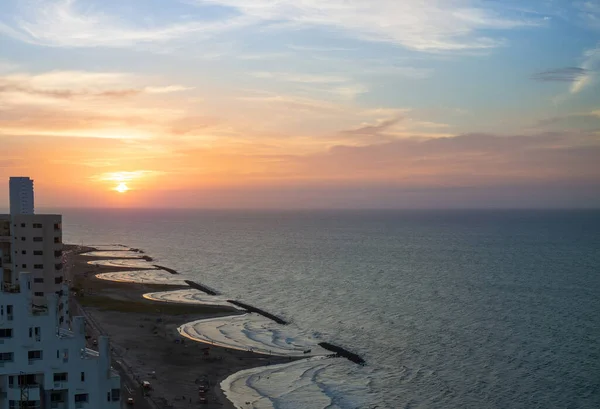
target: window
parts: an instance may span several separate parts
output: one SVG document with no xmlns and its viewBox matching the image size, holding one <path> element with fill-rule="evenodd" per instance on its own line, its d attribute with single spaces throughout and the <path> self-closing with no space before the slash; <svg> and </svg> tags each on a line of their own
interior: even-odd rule
<svg viewBox="0 0 600 409">
<path fill-rule="evenodd" d="M 61 257 L 63 253 L 63 251 L 62 250 L 58 250 L 54 252 L 54 254 L 55 258 Z"/>
<path fill-rule="evenodd" d="M 85 382 L 85 372 L 81 372 L 81 382 Z"/>
<path fill-rule="evenodd" d="M 14 376 L 9 376 L 9 387 L 11 387 L 12 388 L 14 384 Z"/>
<path fill-rule="evenodd" d="M 21 254 L 26 255 L 27 253 L 27 251 L 26 250 L 22 250 Z"/>
<path fill-rule="evenodd" d="M 44 283 L 44 278 L 34 278 L 34 283 Z"/>
<path fill-rule="evenodd" d="M 28 359 L 31 360 L 41 360 L 42 358 L 42 351 L 40 350 L 37 350 L 33 351 L 28 351 Z"/>
<path fill-rule="evenodd" d="M 12 321 L 13 319 L 13 305 L 7 305 L 6 308 L 7 316 L 7 320 Z"/>
<path fill-rule="evenodd" d="M 22 264 L 22 268 L 27 268 L 27 265 L 26 264 Z"/>
<path fill-rule="evenodd" d="M 88 395 L 87 393 L 85 394 L 76 394 L 75 397 L 75 402 L 88 402 Z"/>
<path fill-rule="evenodd" d="M 61 227 L 61 223 L 55 223 L 54 225 L 54 229 L 57 230 L 61 230 L 62 226 Z"/>
<path fill-rule="evenodd" d="M 120 389 L 112 389 L 111 392 L 112 397 L 112 401 L 119 401 L 120 399 Z"/>
<path fill-rule="evenodd" d="M 38 223 L 34 223 L 33 226 L 33 228 L 41 228 L 43 227 L 42 224 Z"/>
<path fill-rule="evenodd" d="M 63 276 L 59 276 L 61 277 L 55 277 L 55 284 L 61 284 L 63 281 Z"/>
<path fill-rule="evenodd" d="M 33 237 L 33 241 L 36 242 L 41 242 L 43 241 L 43 237 Z"/>
<path fill-rule="evenodd" d="M 58 382 L 67 381 L 68 379 L 68 373 L 64 372 L 62 373 L 54 373 L 54 382 Z"/>
<path fill-rule="evenodd" d="M 26 237 L 21 237 L 22 242 L 23 241 L 26 241 Z M 35 240 L 34 239 L 34 241 L 35 241 Z"/>
<path fill-rule="evenodd" d="M 59 237 L 55 237 L 54 239 L 54 243 L 59 244 L 57 243 L 61 243 L 61 238 Z"/>
<path fill-rule="evenodd" d="M 13 336 L 13 329 L 11 328 L 3 328 L 1 329 L 0 330 L 0 338 L 12 338 Z"/>
<path fill-rule="evenodd" d="M 21 223 L 21 227 L 23 228 L 27 226 L 26 225 L 25 223 Z"/>
<path fill-rule="evenodd" d="M 64 402 L 64 399 L 61 392 L 52 392 L 51 395 L 51 402 L 58 402 L 56 403 Z"/>
<path fill-rule="evenodd" d="M 44 292 L 34 292 L 34 296 L 38 297 L 42 297 L 44 296 Z"/>
<path fill-rule="evenodd" d="M 55 269 L 57 270 L 61 270 L 63 268 L 63 264 L 61 263 L 57 264 L 55 264 Z"/>
<path fill-rule="evenodd" d="M 41 341 L 41 327 L 35 327 L 34 331 L 35 335 L 36 341 Z"/>
<path fill-rule="evenodd" d="M 12 362 L 14 359 L 14 354 L 11 352 L 7 352 L 5 353 L 0 353 L 0 362 Z"/>
<path fill-rule="evenodd" d="M 43 255 L 43 251 L 39 250 L 35 251 L 34 250 L 33 254 L 39 256 Z"/>
<path fill-rule="evenodd" d="M 42 269 L 44 268 L 43 264 L 34 264 L 34 269 Z"/>
</svg>

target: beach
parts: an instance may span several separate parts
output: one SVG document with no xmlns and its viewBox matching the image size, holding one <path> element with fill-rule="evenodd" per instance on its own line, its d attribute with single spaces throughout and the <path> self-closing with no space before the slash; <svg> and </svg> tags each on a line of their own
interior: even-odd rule
<svg viewBox="0 0 600 409">
<path fill-rule="evenodd" d="M 113 364 L 122 374 L 124 387 L 122 392 L 123 400 L 131 396 L 136 398 L 136 407 L 141 407 L 139 384 L 144 381 L 150 382 L 152 390 L 146 400 L 149 408 L 197 408 L 200 402 L 198 390 L 200 385 L 208 385 L 205 408 L 235 408 L 223 393 L 219 383 L 236 372 L 262 366 L 288 363 L 295 358 L 255 353 L 245 350 L 220 347 L 209 343 L 197 342 L 180 335 L 178 328 L 185 324 L 202 320 L 244 314 L 240 309 L 223 303 L 207 304 L 177 303 L 147 299 L 143 294 L 170 291 L 185 291 L 190 286 L 175 284 L 153 284 L 151 280 L 141 283 L 115 281 L 96 278 L 98 274 L 136 271 L 153 275 L 156 271 L 166 274 L 172 274 L 163 270 L 140 271 L 139 265 L 130 268 L 112 265 L 93 265 L 89 263 L 106 257 L 91 257 L 85 254 L 94 248 L 79 246 L 66 246 L 65 270 L 72 294 L 71 315 L 85 315 L 88 321 L 86 333 L 89 337 L 88 347 L 94 349 L 94 339 L 100 334 L 109 335 L 113 351 Z"/>
</svg>

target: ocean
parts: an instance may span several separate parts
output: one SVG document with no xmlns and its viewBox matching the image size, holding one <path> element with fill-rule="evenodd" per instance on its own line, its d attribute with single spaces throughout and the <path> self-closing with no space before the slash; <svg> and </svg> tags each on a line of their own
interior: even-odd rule
<svg viewBox="0 0 600 409">
<path fill-rule="evenodd" d="M 83 210 L 63 209 L 64 242 L 75 244 L 102 244 L 119 243 L 146 250 L 157 262 L 235 298 L 286 318 L 299 336 L 335 343 L 361 355 L 368 363 L 362 367 L 343 359 L 309 359 L 288 365 L 268 367 L 236 374 L 225 382 L 228 396 L 240 406 L 251 400 L 256 408 L 299 409 L 368 408 L 600 408 L 600 211 L 502 211 L 496 210 L 408 211 L 203 211 L 181 210 Z M 264 323 L 221 323 L 203 331 L 214 331 L 235 343 L 241 335 L 260 345 Z M 285 342 L 295 342 L 285 330 L 274 329 Z"/>
</svg>

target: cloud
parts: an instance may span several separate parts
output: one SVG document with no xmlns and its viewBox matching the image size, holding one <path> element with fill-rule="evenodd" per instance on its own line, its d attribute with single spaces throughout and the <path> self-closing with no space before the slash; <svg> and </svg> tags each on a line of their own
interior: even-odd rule
<svg viewBox="0 0 600 409">
<path fill-rule="evenodd" d="M 534 80 L 542 82 L 574 82 L 579 80 L 582 76 L 586 76 L 589 72 L 585 69 L 580 67 L 566 67 L 564 68 L 556 69 L 552 70 L 539 72 L 534 74 L 531 78 Z"/>
<path fill-rule="evenodd" d="M 218 34 L 262 24 L 262 28 L 281 29 L 315 27 L 325 27 L 362 40 L 391 43 L 414 50 L 427 52 L 483 50 L 503 46 L 505 39 L 490 35 L 491 30 L 511 30 L 516 28 L 540 26 L 545 23 L 543 17 L 536 14 L 499 7 L 500 3 L 481 3 L 471 0 L 432 1 L 410 0 L 401 1 L 393 0 L 332 0 L 325 2 L 318 0 L 282 0 L 275 2 L 267 0 L 204 0 L 186 1 L 202 7 L 212 3 L 229 8 L 233 12 L 219 20 L 193 19 L 155 25 L 147 22 L 142 13 L 134 23 L 119 15 L 115 16 L 80 0 L 19 0 L 19 16 L 12 20 L 6 17 L 0 20 L 0 32 L 22 41 L 34 44 L 59 47 L 128 47 L 139 45 L 165 51 L 165 44 L 173 41 L 206 40 Z M 344 48 L 309 46 L 310 51 L 344 51 Z M 299 51 L 304 46 L 291 45 Z"/>
<path fill-rule="evenodd" d="M 165 174 L 165 171 L 147 170 L 138 170 L 134 171 L 108 172 L 93 176 L 92 179 L 99 181 L 118 182 L 126 182 L 151 176 L 155 176 Z"/>
<path fill-rule="evenodd" d="M 186 87 L 178 85 L 169 85 L 171 86 L 153 87 L 145 87 L 143 91 L 152 94 L 161 94 L 179 92 L 185 91 L 192 90 L 195 88 L 193 87 Z"/>
<path fill-rule="evenodd" d="M 570 93 L 575 94 L 592 85 L 596 79 L 600 70 L 600 44 L 595 48 L 586 50 L 583 55 L 583 61 L 581 67 L 585 71 L 585 75 L 579 76 L 572 84 L 570 88 Z"/>
<path fill-rule="evenodd" d="M 352 136 L 368 136 L 377 137 L 381 136 L 387 132 L 391 128 L 403 119 L 400 117 L 395 117 L 390 119 L 384 120 L 375 125 L 365 125 L 358 128 L 353 129 L 349 130 L 341 131 L 342 134 Z"/>
<path fill-rule="evenodd" d="M 332 75 L 314 74 L 291 73 L 279 72 L 256 72 L 251 74 L 253 76 L 258 78 L 271 79 L 281 81 L 302 83 L 315 84 L 321 84 L 344 83 L 350 81 L 348 77 Z"/>
<path fill-rule="evenodd" d="M 315 27 L 322 26 L 337 29 L 347 35 L 370 41 L 394 43 L 410 49 L 429 52 L 448 51 L 461 51 L 493 48 L 505 44 L 503 39 L 489 37 L 482 33 L 488 30 L 509 30 L 521 27 L 531 27 L 543 24 L 543 19 L 538 16 L 527 18 L 520 17 L 525 13 L 514 13 L 509 10 L 492 9 L 489 2 L 486 7 L 474 7 L 472 1 L 462 0 L 425 2 L 418 0 L 382 0 L 366 2 L 362 0 L 332 0 L 325 2 L 318 0 L 306 0 L 299 3 L 294 0 L 283 0 L 275 2 L 264 0 L 197 0 L 198 4 L 212 3 L 233 8 L 249 17 L 269 22 L 287 22 L 302 27 Z M 505 11 L 508 16 L 500 15 Z"/>
<path fill-rule="evenodd" d="M 213 35 L 252 24 L 252 20 L 245 17 L 233 18 L 217 21 L 197 21 L 181 22 L 159 26 L 147 24 L 143 26 L 125 22 L 122 16 L 113 16 L 79 0 L 49 0 L 41 2 L 36 0 L 20 0 L 18 4 L 19 15 L 11 21 L 0 21 L 0 32 L 24 42 L 39 45 L 58 47 L 129 47 L 143 44 L 149 47 L 155 47 L 171 41 L 184 39 L 194 36 L 195 40 L 210 38 Z"/>
<path fill-rule="evenodd" d="M 143 93 L 154 94 L 160 94 L 183 91 L 191 89 L 180 85 L 156 86 L 133 88 L 124 87 L 142 79 L 131 74 L 119 73 L 106 73 L 75 71 L 55 71 L 36 75 L 20 73 L 0 76 L 0 101 L 8 99 L 7 94 L 15 99 L 23 98 L 23 94 L 35 97 L 42 97 L 40 101 L 44 102 L 44 98 L 69 99 L 79 97 L 122 98 L 135 96 Z M 26 97 L 25 101 L 33 99 Z"/>
<path fill-rule="evenodd" d="M 600 30 L 600 4 L 595 1 L 591 1 L 587 1 L 579 2 L 575 3 L 575 6 L 578 10 L 578 16 L 582 23 L 588 28 Z"/>
</svg>

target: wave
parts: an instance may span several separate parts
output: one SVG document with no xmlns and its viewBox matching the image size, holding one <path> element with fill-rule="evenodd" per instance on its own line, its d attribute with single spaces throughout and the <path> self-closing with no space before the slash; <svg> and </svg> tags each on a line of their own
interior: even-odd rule
<svg viewBox="0 0 600 409">
<path fill-rule="evenodd" d="M 187 285 L 184 280 L 184 279 L 161 270 L 153 270 L 126 271 L 122 272 L 113 272 L 97 274 L 96 277 L 100 279 L 111 281 L 135 283 L 148 284 L 180 285 Z"/>
<path fill-rule="evenodd" d="M 183 290 L 147 293 L 142 296 L 145 298 L 154 301 L 188 304 L 197 304 L 220 305 L 224 305 L 236 308 L 233 304 L 229 303 L 226 298 L 218 296 L 209 295 L 201 291 L 194 289 L 181 289 Z"/>
<path fill-rule="evenodd" d="M 107 245 L 101 244 L 103 245 L 89 245 L 88 247 L 94 248 L 95 249 L 99 251 L 124 251 L 131 250 L 131 247 L 121 245 L 117 244 L 113 245 Z"/>
<path fill-rule="evenodd" d="M 124 267 L 128 268 L 151 269 L 156 269 L 156 267 L 149 262 L 144 260 L 139 259 L 113 259 L 111 260 L 96 260 L 88 261 L 88 264 L 92 265 L 96 265 L 110 267 Z"/>
<path fill-rule="evenodd" d="M 290 356 L 324 356 L 330 353 L 318 345 L 319 340 L 308 333 L 292 325 L 283 326 L 257 314 L 247 314 L 200 320 L 184 324 L 178 328 L 178 332 L 185 337 L 201 342 L 239 350 L 246 350 L 267 355 Z"/>
<path fill-rule="evenodd" d="M 318 409 L 331 409 L 364 408 L 368 406 L 367 397 L 363 393 L 361 398 L 349 398 L 348 395 L 359 395 L 355 391 L 363 391 L 368 387 L 370 375 L 348 377 L 349 373 L 359 370 L 357 366 L 344 359 L 315 357 L 283 364 L 259 367 L 241 371 L 234 374 L 222 381 L 220 385 L 227 398 L 239 409 L 313 408 Z"/>
<path fill-rule="evenodd" d="M 97 251 L 91 251 L 86 253 L 82 253 L 82 256 L 96 257 L 119 258 L 141 258 L 145 256 L 144 254 L 137 252 L 132 251 L 128 251 L 124 249 L 125 250 L 107 251 L 103 250 Z"/>
</svg>

